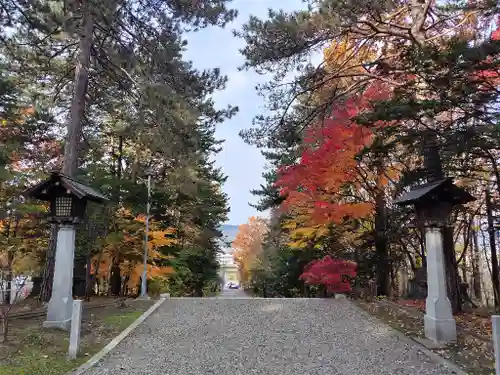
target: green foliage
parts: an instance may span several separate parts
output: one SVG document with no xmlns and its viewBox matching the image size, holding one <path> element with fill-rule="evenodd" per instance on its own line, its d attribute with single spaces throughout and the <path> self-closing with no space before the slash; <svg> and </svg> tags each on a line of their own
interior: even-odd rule
<svg viewBox="0 0 500 375">
<path fill-rule="evenodd" d="M 210 250 L 199 247 L 183 249 L 175 256 L 171 263 L 176 273 L 168 279 L 168 288 L 172 296 L 190 296 L 201 297 L 207 292 L 212 293 L 214 290 L 214 286 L 218 284 L 218 278 L 217 271 L 218 265 L 215 257 L 215 253 Z"/>
<path fill-rule="evenodd" d="M 150 279 L 149 278 L 147 288 L 148 286 L 148 295 L 152 297 L 158 297 L 160 294 L 165 293 L 170 293 L 168 278 L 164 277 L 154 277 Z"/>
<path fill-rule="evenodd" d="M 321 258 L 324 252 L 318 249 L 293 249 L 289 247 L 283 246 L 278 249 L 270 248 L 268 243 L 259 261 L 251 271 L 251 279 L 248 285 L 243 286 L 256 295 L 270 298 L 275 297 L 283 297 L 287 298 L 311 296 L 315 294 L 314 288 L 312 289 L 304 284 L 299 278 L 303 271 L 305 266 L 312 260 Z"/>
</svg>

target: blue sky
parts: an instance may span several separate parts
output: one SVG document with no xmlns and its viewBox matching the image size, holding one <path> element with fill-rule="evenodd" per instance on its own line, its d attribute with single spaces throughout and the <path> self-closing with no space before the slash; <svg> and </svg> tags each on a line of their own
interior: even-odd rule
<svg viewBox="0 0 500 375">
<path fill-rule="evenodd" d="M 250 127 L 253 117 L 263 111 L 264 101 L 256 95 L 255 84 L 267 79 L 252 72 L 238 72 L 237 67 L 243 63 L 244 59 L 238 50 L 244 46 L 243 41 L 233 37 L 231 30 L 240 29 L 242 24 L 246 22 L 251 14 L 262 18 L 266 17 L 268 8 L 290 10 L 299 9 L 305 7 L 301 0 L 234 0 L 233 5 L 239 12 L 239 18 L 224 29 L 210 28 L 188 35 L 188 49 L 185 54 L 185 58 L 193 61 L 196 68 L 201 69 L 219 67 L 223 74 L 227 75 L 229 80 L 226 90 L 218 94 L 214 97 L 218 106 L 224 107 L 228 104 L 237 105 L 240 110 L 238 114 L 230 120 L 219 126 L 217 133 L 217 138 L 226 140 L 223 150 L 217 157 L 216 164 L 220 166 L 228 178 L 223 190 L 229 195 L 231 210 L 229 217 L 229 223 L 234 225 L 245 223 L 250 216 L 260 214 L 247 203 L 256 201 L 250 190 L 258 187 L 264 182 L 261 176 L 264 169 L 265 161 L 257 148 L 245 144 L 238 134 L 241 129 Z"/>
</svg>

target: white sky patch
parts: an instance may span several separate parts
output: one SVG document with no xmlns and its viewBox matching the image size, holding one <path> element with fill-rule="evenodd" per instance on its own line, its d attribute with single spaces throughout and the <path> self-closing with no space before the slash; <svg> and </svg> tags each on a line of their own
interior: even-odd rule
<svg viewBox="0 0 500 375">
<path fill-rule="evenodd" d="M 224 91 L 218 92 L 213 95 L 213 97 L 216 102 L 218 107 L 222 107 L 228 105 L 226 104 L 237 105 L 238 103 L 238 96 L 244 92 L 252 83 L 248 73 L 243 71 L 239 71 L 235 70 L 228 72 L 221 72 L 228 76 L 228 82 Z"/>
<path fill-rule="evenodd" d="M 231 210 L 228 223 L 237 224 L 245 223 L 249 216 L 267 216 L 267 213 L 259 213 L 253 208 L 249 206 L 249 202 L 255 203 L 259 199 L 250 193 L 250 189 L 258 189 L 260 184 L 265 184 L 262 174 L 264 170 L 265 159 L 257 148 L 245 144 L 239 135 L 240 130 L 252 127 L 252 119 L 256 116 L 264 113 L 264 102 L 257 94 L 254 87 L 258 84 L 270 80 L 271 76 L 261 76 L 251 71 L 238 71 L 238 67 L 244 63 L 244 58 L 238 50 L 244 47 L 244 41 L 236 38 L 231 34 L 233 29 L 240 30 L 242 25 L 248 21 L 250 15 L 255 15 L 262 19 L 267 19 L 268 8 L 278 9 L 282 8 L 288 11 L 304 8 L 304 3 L 300 0 L 236 0 L 230 5 L 239 10 L 239 17 L 224 29 L 209 27 L 199 32 L 186 35 L 188 42 L 187 50 L 183 56 L 188 60 L 192 60 L 198 70 L 220 68 L 222 74 L 227 75 L 229 79 L 226 90 L 214 94 L 213 98 L 216 103 L 216 108 L 224 108 L 229 104 L 239 107 L 240 111 L 237 115 L 217 127 L 216 138 L 225 140 L 222 152 L 216 155 L 216 165 L 222 167 L 223 171 L 229 178 L 222 188 L 229 195 Z"/>
</svg>

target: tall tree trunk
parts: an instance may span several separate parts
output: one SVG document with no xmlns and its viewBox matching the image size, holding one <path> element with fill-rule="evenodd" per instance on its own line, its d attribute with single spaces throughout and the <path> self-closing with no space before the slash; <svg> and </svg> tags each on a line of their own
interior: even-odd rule
<svg viewBox="0 0 500 375">
<path fill-rule="evenodd" d="M 377 295 L 382 296 L 390 296 L 391 292 L 391 267 L 389 255 L 389 249 L 387 235 L 387 211 L 384 186 L 382 182 L 384 175 L 384 161 L 382 156 L 378 155 L 376 157 L 376 170 L 377 176 L 376 185 L 375 208 L 375 239 L 376 263 L 375 274 L 377 286 Z M 375 142 L 380 143 L 380 139 L 376 139 Z"/>
<path fill-rule="evenodd" d="M 122 172 L 123 152 L 123 136 L 120 135 L 119 138 L 118 150 L 117 167 L 117 176 L 118 180 L 121 180 L 122 176 Z M 118 194 L 119 196 L 120 191 L 119 189 Z"/>
<path fill-rule="evenodd" d="M 84 297 L 86 301 L 90 301 L 91 292 L 94 278 L 92 276 L 92 252 L 93 246 L 97 238 L 97 229 L 95 224 L 90 217 L 86 217 L 87 233 L 87 238 L 85 260 L 86 264 L 85 269 L 85 292 Z"/>
<path fill-rule="evenodd" d="M 496 244 L 495 231 L 493 217 L 493 211 L 490 193 L 486 189 L 486 206 L 487 212 L 488 230 L 490 246 L 491 256 L 491 273 L 492 283 L 494 295 L 494 303 L 495 309 L 499 309 L 500 305 L 500 288 L 499 271 L 499 267 L 496 248 Z"/>
<path fill-rule="evenodd" d="M 6 284 L 6 290 L 4 302 L 7 305 L 11 305 L 9 304 L 15 303 L 16 296 L 17 295 L 12 293 L 13 269 L 14 254 L 13 250 L 9 248 L 8 250 L 7 248 L 7 261 Z M 16 288 L 16 293 L 18 292 Z"/>
<path fill-rule="evenodd" d="M 384 193 L 380 192 L 376 198 L 375 230 L 375 246 L 377 258 L 376 272 L 377 286 L 377 294 L 380 296 L 389 296 L 390 292 L 390 277 L 391 273 L 388 252 L 388 243 L 386 233 L 386 225 L 387 221 L 386 208 Z"/>
<path fill-rule="evenodd" d="M 449 226 L 445 226 L 443 229 L 443 246 L 445 263 L 446 267 L 447 287 L 448 297 L 451 303 L 452 309 L 454 314 L 458 313 L 462 311 L 462 305 L 460 295 L 460 288 L 458 268 L 453 239 L 453 227 Z"/>
<path fill-rule="evenodd" d="M 481 281 L 480 264 L 480 254 L 478 236 L 477 229 L 475 223 L 473 224 L 472 233 L 473 244 L 471 261 L 472 265 L 472 275 L 473 295 L 478 301 L 482 301 Z"/>
<path fill-rule="evenodd" d="M 115 296 L 119 296 L 120 295 L 122 279 L 121 281 L 121 270 L 119 265 L 120 263 L 118 256 L 117 256 L 113 259 L 113 263 L 110 272 L 110 294 Z"/>
<path fill-rule="evenodd" d="M 108 271 L 106 279 L 107 283 L 107 288 L 106 292 L 107 296 L 111 296 L 111 285 L 112 269 L 114 260 L 113 260 L 108 267 Z"/>
<path fill-rule="evenodd" d="M 99 271 L 100 271 L 100 267 L 103 253 L 103 249 L 102 248 L 98 255 L 98 257 L 94 264 L 95 265 L 94 267 L 95 271 L 93 279 L 94 281 L 94 285 L 97 285 L 97 290 L 98 288 L 96 295 L 100 295 L 100 294 L 102 290 L 101 286 L 102 286 L 100 281 L 101 279 Z"/>
<path fill-rule="evenodd" d="M 94 23 L 89 1 L 83 1 L 82 6 L 84 14 L 82 28 L 79 43 L 79 53 L 75 71 L 74 88 L 69 121 L 67 125 L 67 135 L 64 158 L 63 173 L 72 176 L 76 175 L 79 165 L 79 154 L 83 132 L 83 123 L 86 105 L 86 99 L 89 77 L 89 73 L 91 50 L 93 35 Z M 74 278 L 73 289 L 75 294 L 81 296 L 86 296 L 86 255 L 79 252 L 75 254 L 74 265 Z"/>
<path fill-rule="evenodd" d="M 425 228 L 423 224 L 420 227 L 420 232 L 417 234 L 419 239 L 420 254 L 421 260 L 421 267 L 425 270 L 427 270 L 427 256 L 425 242 Z"/>
<path fill-rule="evenodd" d="M 91 49 L 93 38 L 94 21 L 90 8 L 90 4 L 86 4 L 84 8 L 83 24 L 79 44 L 79 54 L 75 71 L 74 90 L 70 112 L 70 117 L 67 126 L 67 137 L 65 146 L 63 172 L 71 177 L 76 174 L 78 167 L 78 154 L 82 133 L 82 129 L 86 103 L 85 102 L 88 84 Z"/>
<path fill-rule="evenodd" d="M 465 226 L 464 225 L 462 234 L 463 236 L 464 246 L 463 253 L 460 258 L 461 258 L 460 266 L 462 274 L 462 282 L 464 283 L 468 283 L 467 274 L 467 251 L 469 248 L 470 237 L 468 234 L 468 230 L 469 226 Z"/>
<path fill-rule="evenodd" d="M 139 171 L 139 166 L 140 168 L 139 161 L 139 160 L 137 156 L 135 156 L 130 169 L 131 170 L 130 175 L 130 181 L 135 184 L 137 182 L 137 178 Z"/>
<path fill-rule="evenodd" d="M 10 306 L 11 302 L 12 290 L 11 292 L 12 284 L 12 266 L 13 258 L 12 260 L 13 253 L 10 249 L 10 243 L 9 245 L 10 240 L 11 224 L 11 218 L 9 218 L 6 224 L 5 229 L 6 242 L 7 254 L 7 269 L 5 273 L 6 274 L 5 283 L 6 287 L 5 288 L 5 293 L 3 297 L 4 298 L 3 303 Z M 1 278 L 0 282 L 4 282 Z"/>
<path fill-rule="evenodd" d="M 51 226 L 50 236 L 47 250 L 45 264 L 42 276 L 42 283 L 39 298 L 40 303 L 48 302 L 50 300 L 52 291 L 53 277 L 55 261 L 55 256 L 57 241 L 58 225 L 54 223 Z"/>
<path fill-rule="evenodd" d="M 94 283 L 94 279 L 91 272 L 92 271 L 91 250 L 92 246 L 88 246 L 88 248 L 86 256 L 86 264 L 85 285 L 85 299 L 88 303 L 90 301 L 90 297 L 92 293 Z"/>
<path fill-rule="evenodd" d="M 484 230 L 480 228 L 482 247 L 481 247 L 483 251 L 485 262 L 488 274 L 490 275 L 489 280 L 493 279 L 492 278 L 492 271 L 490 262 L 488 260 L 488 253 L 486 241 L 486 236 Z M 487 307 L 490 308 L 491 306 L 489 293 L 485 293 L 485 298 Z M 486 282 L 483 278 L 483 285 L 482 289 L 483 291 L 487 291 L 488 290 L 487 286 L 491 285 Z M 494 305 L 494 300 L 493 303 Z"/>
</svg>

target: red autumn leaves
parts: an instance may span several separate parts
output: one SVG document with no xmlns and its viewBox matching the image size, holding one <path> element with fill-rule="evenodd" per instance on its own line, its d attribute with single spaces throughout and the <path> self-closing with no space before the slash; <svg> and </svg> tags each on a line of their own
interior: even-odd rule
<svg viewBox="0 0 500 375">
<path fill-rule="evenodd" d="M 287 196 L 284 205 L 285 209 L 306 208 L 314 223 L 321 224 L 332 222 L 340 223 L 345 217 L 356 218 L 366 216 L 372 209 L 372 204 L 368 202 L 356 202 L 346 196 L 345 191 L 347 187 L 358 189 L 357 182 L 359 178 L 358 162 L 355 157 L 362 149 L 370 143 L 373 136 L 372 130 L 355 122 L 354 117 L 371 110 L 374 102 L 389 98 L 390 94 L 388 87 L 376 81 L 361 94 L 350 97 L 341 105 L 336 105 L 330 116 L 322 122 L 309 127 L 305 139 L 306 148 L 297 164 L 282 169 L 276 184 L 281 190 L 281 194 Z M 381 122 L 373 125 L 376 129 L 387 124 Z"/>
<path fill-rule="evenodd" d="M 493 89 L 500 84 L 500 71 L 498 68 L 498 64 L 495 64 L 495 59 L 491 56 L 482 62 L 479 66 L 478 72 L 472 76 L 472 80 L 480 84 L 480 90 L 484 91 L 488 91 Z M 500 15 L 497 20 L 497 29 L 493 31 L 490 37 L 490 41 L 500 41 Z M 492 65 L 491 67 L 488 65 Z"/>
<path fill-rule="evenodd" d="M 325 285 L 328 291 L 337 293 L 350 292 L 351 288 L 350 280 L 355 278 L 357 274 L 357 264 L 351 261 L 336 260 L 329 256 L 323 257 L 323 259 L 312 261 L 305 267 L 300 279 L 311 285 Z"/>
</svg>

